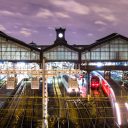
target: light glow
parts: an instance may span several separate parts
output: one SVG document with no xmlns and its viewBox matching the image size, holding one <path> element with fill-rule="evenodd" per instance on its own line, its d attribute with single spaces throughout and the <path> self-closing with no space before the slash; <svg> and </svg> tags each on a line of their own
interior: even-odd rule
<svg viewBox="0 0 128 128">
<path fill-rule="evenodd" d="M 119 106 L 117 102 L 115 102 L 115 107 L 116 111 L 117 119 L 118 124 L 121 125 L 121 116 Z"/>
<path fill-rule="evenodd" d="M 51 72 L 52 71 L 48 71 L 49 75 Z"/>
<path fill-rule="evenodd" d="M 128 103 L 125 103 L 125 106 L 128 111 Z"/>
<path fill-rule="evenodd" d="M 127 66 L 127 63 L 125 63 L 124 66 Z"/>
<path fill-rule="evenodd" d="M 60 79 L 59 77 L 58 82 L 61 83 L 61 78 Z"/>
<path fill-rule="evenodd" d="M 100 62 L 98 62 L 97 65 L 97 67 L 100 67 L 104 65 Z"/>
<path fill-rule="evenodd" d="M 63 37 L 63 34 L 61 33 L 60 32 L 58 36 L 61 38 Z"/>
<path fill-rule="evenodd" d="M 79 92 L 79 89 L 77 88 L 74 90 L 77 92 Z"/>
<path fill-rule="evenodd" d="M 71 93 L 72 91 L 72 89 L 70 88 L 68 88 L 68 92 Z"/>
<path fill-rule="evenodd" d="M 47 80 L 48 85 L 49 84 L 52 84 L 53 80 L 54 79 L 49 77 Z"/>
</svg>

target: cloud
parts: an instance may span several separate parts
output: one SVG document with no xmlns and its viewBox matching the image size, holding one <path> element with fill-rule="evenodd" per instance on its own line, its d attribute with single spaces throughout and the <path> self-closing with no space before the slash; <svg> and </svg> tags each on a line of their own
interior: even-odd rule
<svg viewBox="0 0 128 128">
<path fill-rule="evenodd" d="M 32 34 L 30 29 L 25 28 L 21 28 L 20 33 L 25 36 L 30 36 Z"/>
<path fill-rule="evenodd" d="M 100 16 L 107 20 L 111 22 L 113 22 L 117 21 L 116 17 L 114 15 L 110 14 L 106 15 L 102 14 Z"/>
<path fill-rule="evenodd" d="M 7 31 L 5 27 L 4 26 L 0 24 L 0 31 Z"/>
<path fill-rule="evenodd" d="M 96 5 L 92 7 L 93 10 L 98 13 L 111 13 L 111 12 L 108 8 L 97 6 Z"/>
<path fill-rule="evenodd" d="M 48 29 L 51 30 L 55 30 L 55 28 L 50 26 L 48 26 Z"/>
<path fill-rule="evenodd" d="M 107 25 L 105 22 L 98 20 L 99 21 L 95 21 L 94 24 L 101 25 Z"/>
<path fill-rule="evenodd" d="M 96 13 L 101 17 L 106 20 L 112 22 L 116 22 L 117 20 L 117 19 L 110 9 L 103 7 L 98 6 L 94 6 L 93 5 L 92 10 Z"/>
<path fill-rule="evenodd" d="M 119 2 L 122 4 L 128 4 L 128 0 L 120 0 Z"/>
<path fill-rule="evenodd" d="M 0 15 L 9 16 L 22 16 L 22 14 L 21 13 L 13 12 L 5 10 L 0 10 Z"/>
<path fill-rule="evenodd" d="M 86 34 L 90 37 L 91 37 L 95 34 L 91 33 Z"/>
<path fill-rule="evenodd" d="M 55 14 L 57 17 L 64 18 L 70 18 L 70 16 L 64 13 L 60 12 L 56 12 Z"/>
<path fill-rule="evenodd" d="M 42 18 L 46 18 L 54 16 L 53 15 L 53 14 L 50 10 L 42 8 L 41 8 L 37 14 L 36 13 L 36 17 Z"/>
<path fill-rule="evenodd" d="M 73 0 L 66 1 L 56 0 L 49 0 L 52 4 L 57 6 L 69 12 L 71 12 L 82 15 L 88 15 L 90 11 L 90 9 L 85 5 L 79 3 Z"/>
<path fill-rule="evenodd" d="M 52 17 L 67 18 L 70 18 L 70 16 L 63 12 L 51 12 L 53 11 L 46 9 L 42 8 L 37 12 L 36 17 L 41 18 L 46 18 L 44 19 Z"/>
<path fill-rule="evenodd" d="M 98 28 L 99 33 L 100 32 L 102 32 L 106 31 L 106 27 L 100 27 L 102 28 Z"/>
</svg>

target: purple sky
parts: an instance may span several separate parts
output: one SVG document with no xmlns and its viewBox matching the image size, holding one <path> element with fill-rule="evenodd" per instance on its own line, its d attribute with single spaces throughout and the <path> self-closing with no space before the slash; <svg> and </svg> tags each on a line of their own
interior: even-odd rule
<svg viewBox="0 0 128 128">
<path fill-rule="evenodd" d="M 19 39 L 28 43 L 33 41 L 38 44 L 52 44 L 56 37 L 55 28 L 62 27 L 66 28 L 66 34 L 65 32 L 66 39 L 69 44 L 90 44 L 95 42 L 96 40 L 114 32 L 121 34 L 128 37 L 128 12 L 127 14 L 128 8 L 128 0 L 72 0 L 0 0 L 0 30 L 8 34 L 9 35 Z"/>
</svg>

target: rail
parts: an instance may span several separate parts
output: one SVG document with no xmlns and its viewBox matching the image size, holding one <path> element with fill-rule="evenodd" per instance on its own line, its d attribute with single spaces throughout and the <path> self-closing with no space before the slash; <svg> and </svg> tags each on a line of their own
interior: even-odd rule
<svg viewBox="0 0 128 128">
<path fill-rule="evenodd" d="M 83 110 L 87 112 L 86 113 L 91 122 L 92 126 L 91 124 L 92 128 L 95 128 L 95 125 L 92 119 L 93 119 L 91 116 L 91 114 L 89 110 L 86 108 L 89 108 L 85 105 L 87 104 L 85 104 L 79 99 L 78 99 L 80 104 L 81 104 L 83 109 L 85 109 Z"/>
<path fill-rule="evenodd" d="M 20 128 L 29 127 L 29 128 L 33 128 L 33 124 L 34 110 L 34 106 L 35 100 L 34 96 L 35 98 L 34 92 L 32 89 L 33 93 L 32 96 L 33 94 L 33 98 L 31 98 L 27 97 L 25 101 L 24 111 L 22 117 L 21 121 Z M 28 111 L 30 111 L 29 114 L 30 114 L 28 119 Z M 32 105 L 29 104 L 30 102 L 31 104 Z M 31 123 L 28 123 L 29 121 Z M 27 120 L 28 122 L 26 122 Z"/>
<path fill-rule="evenodd" d="M 59 125 L 59 120 L 61 115 L 60 114 L 60 99 L 58 94 L 57 91 L 56 86 L 55 88 L 56 80 L 55 82 L 56 78 L 54 76 L 53 79 L 53 86 L 55 94 L 55 96 L 57 99 L 57 105 L 58 109 L 57 113 L 58 117 L 57 115 L 58 119 L 57 122 L 58 120 L 58 127 Z"/>
<path fill-rule="evenodd" d="M 80 117 L 80 123 L 81 121 L 82 125 L 81 124 L 79 125 L 83 127 L 81 128 L 85 128 L 85 126 L 83 114 L 80 110 L 80 109 L 76 101 L 74 99 L 73 102 L 77 109 Z"/>
<path fill-rule="evenodd" d="M 24 91 L 25 86 L 23 85 L 25 84 L 21 84 L 16 92 L 11 98 L 13 100 L 5 107 L 9 107 L 7 108 L 8 112 L 10 110 L 12 110 L 10 114 L 10 112 L 6 113 L 2 113 L 5 115 L 2 116 L 0 122 L 2 123 L 0 125 L 2 125 L 7 128 L 9 128 L 11 123 L 12 123 L 13 117 L 14 113 L 15 115 L 16 109 L 20 101 L 20 97 Z M 4 117 L 6 117 L 6 121 L 3 121 Z"/>
</svg>

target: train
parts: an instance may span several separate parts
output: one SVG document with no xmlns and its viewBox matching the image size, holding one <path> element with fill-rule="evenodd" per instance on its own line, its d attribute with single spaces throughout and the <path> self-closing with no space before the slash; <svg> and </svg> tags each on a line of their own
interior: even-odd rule
<svg viewBox="0 0 128 128">
<path fill-rule="evenodd" d="M 100 75 L 97 73 L 93 74 L 91 74 L 90 82 L 90 86 L 92 90 L 99 90 L 101 88 L 104 94 L 108 97 L 111 95 L 111 91 L 112 89 L 105 79 Z"/>
<path fill-rule="evenodd" d="M 62 82 L 65 89 L 68 95 L 79 95 L 80 93 L 79 86 L 77 80 L 73 78 L 67 77 L 69 76 L 64 75 L 62 78 L 62 81 L 64 82 Z"/>
<path fill-rule="evenodd" d="M 89 86 L 92 86 L 91 88 L 93 88 L 94 90 L 94 91 L 99 92 L 96 90 L 101 89 L 104 94 L 109 100 L 111 104 L 111 106 L 113 110 L 113 113 L 116 117 L 115 112 L 115 104 L 117 101 L 116 102 L 116 97 L 114 92 L 112 88 L 108 83 L 103 77 L 101 74 L 95 71 L 92 72 L 94 73 L 90 75 L 95 75 L 100 78 L 99 79 L 98 81 L 98 78 L 96 78 L 98 82 L 99 81 L 100 86 L 95 86 L 95 90 L 93 87 L 94 86 L 92 84 Z M 95 77 L 90 77 L 93 78 Z M 116 111 L 118 111 L 117 109 Z"/>
<path fill-rule="evenodd" d="M 106 96 L 110 96 L 111 92 L 111 88 L 107 82 L 107 81 L 102 79 L 102 86 L 101 87 L 103 91 Z"/>
</svg>

